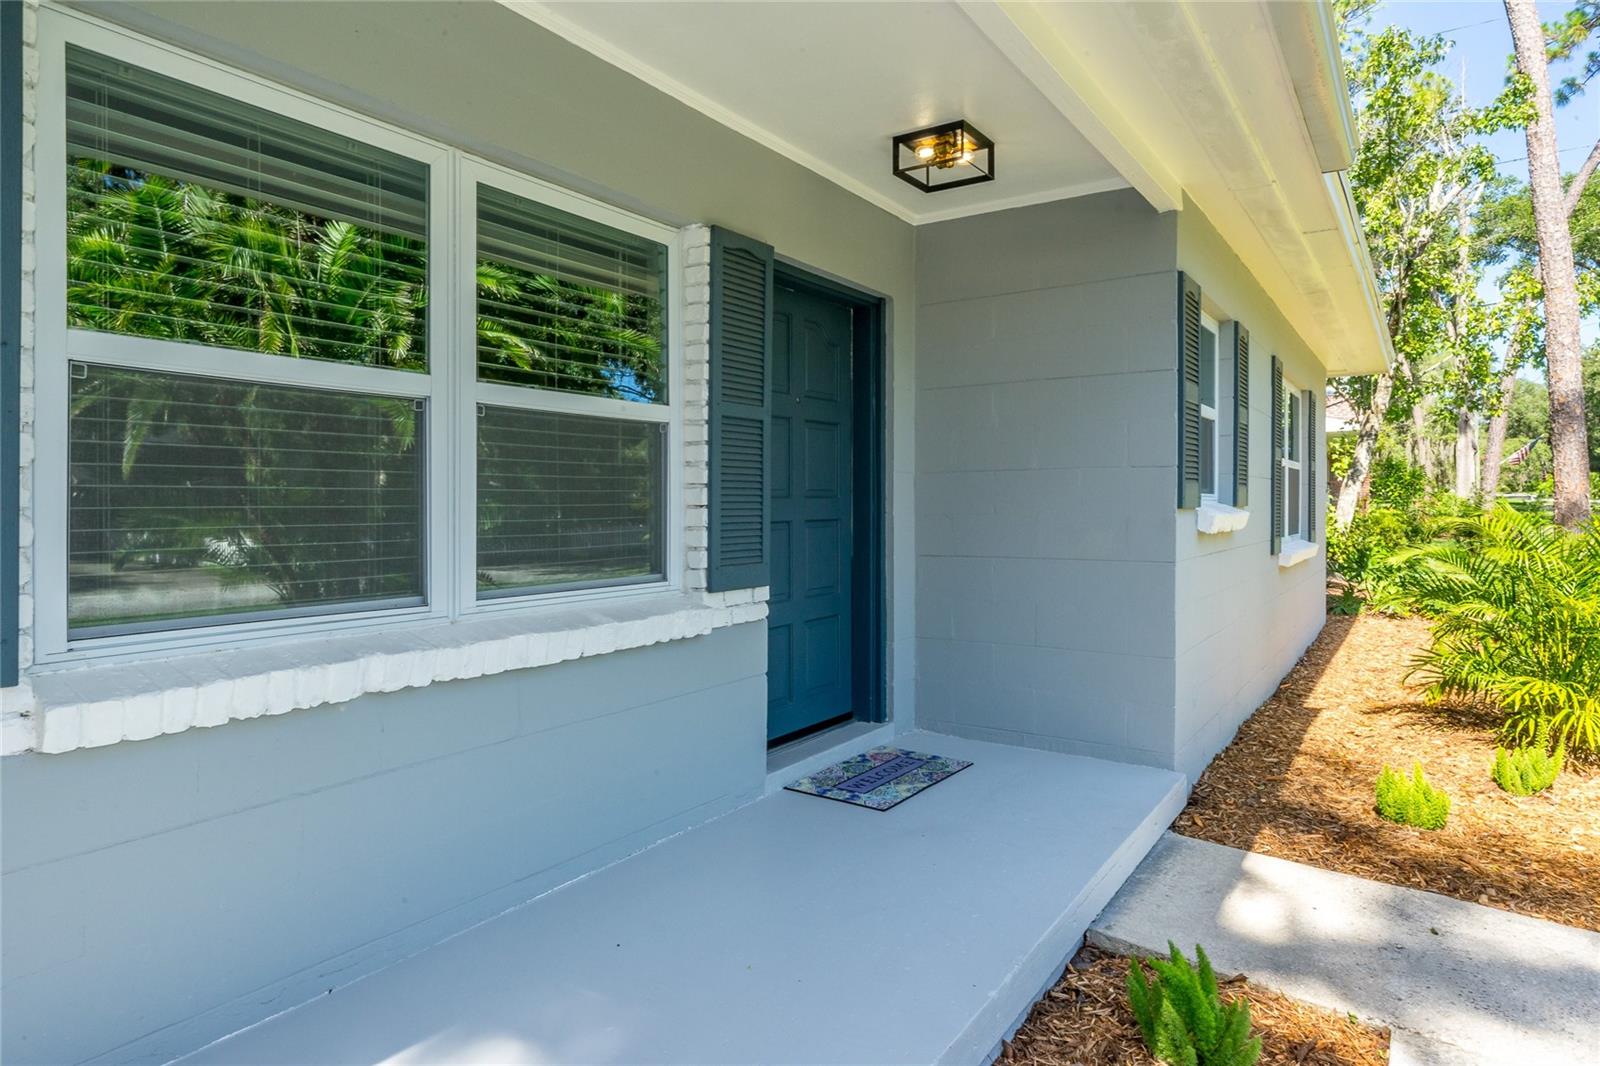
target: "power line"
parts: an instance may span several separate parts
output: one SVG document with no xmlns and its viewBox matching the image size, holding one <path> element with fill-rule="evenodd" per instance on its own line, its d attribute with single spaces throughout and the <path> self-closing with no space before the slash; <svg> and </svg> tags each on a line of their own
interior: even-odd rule
<svg viewBox="0 0 1600 1066">
<path fill-rule="evenodd" d="M 1558 154 L 1565 154 L 1569 152 L 1581 150 L 1585 151 L 1589 151 L 1592 146 L 1578 145 L 1558 150 Z M 1497 164 L 1522 161 L 1526 161 L 1528 157 L 1525 155 L 1520 157 L 1497 158 L 1493 161 Z"/>
</svg>

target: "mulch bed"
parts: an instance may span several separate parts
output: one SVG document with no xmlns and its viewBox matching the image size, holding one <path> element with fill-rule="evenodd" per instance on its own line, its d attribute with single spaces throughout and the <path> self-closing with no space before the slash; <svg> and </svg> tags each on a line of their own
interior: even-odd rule
<svg viewBox="0 0 1600 1066">
<path fill-rule="evenodd" d="M 1150 1066 L 1157 1061 L 1146 1051 L 1136 1022 L 1127 1004 L 1125 983 L 1129 959 L 1088 948 L 1082 949 L 1059 981 L 1034 1008 L 1013 1039 L 1005 1045 L 997 1063 L 1018 1066 Z M 1222 996 L 1227 1002 L 1241 996 L 1250 1003 L 1253 1032 L 1263 1040 L 1261 1066 L 1383 1066 L 1388 1062 L 1389 1031 L 1299 1002 L 1236 977 L 1219 981 Z"/>
<path fill-rule="evenodd" d="M 1489 773 L 1495 745 L 1495 720 L 1474 709 L 1427 706 L 1419 689 L 1404 682 L 1410 659 L 1427 645 L 1429 630 L 1424 620 L 1365 615 L 1329 618 L 1326 629 L 1270 700 L 1243 725 L 1234 741 L 1206 769 L 1173 829 L 1188 836 L 1394 884 L 1414 887 L 1600 932 L 1600 766 L 1569 763 L 1550 790 L 1527 798 L 1510 797 L 1495 785 Z M 1448 825 L 1431 833 L 1389 823 L 1374 812 L 1374 781 L 1385 762 L 1409 773 L 1413 759 L 1421 761 L 1429 780 L 1453 797 Z"/>
</svg>

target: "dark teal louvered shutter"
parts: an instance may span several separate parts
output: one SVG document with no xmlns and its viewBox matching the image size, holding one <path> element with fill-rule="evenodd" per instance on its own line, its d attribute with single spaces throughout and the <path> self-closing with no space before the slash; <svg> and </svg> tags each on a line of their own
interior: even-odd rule
<svg viewBox="0 0 1600 1066">
<path fill-rule="evenodd" d="M 1249 409 L 1249 331 L 1237 320 L 1234 324 L 1234 375 L 1233 466 L 1234 482 L 1233 505 L 1242 509 L 1248 505 L 1250 414 Z"/>
<path fill-rule="evenodd" d="M 1318 515 L 1320 499 L 1317 489 L 1317 445 L 1318 441 L 1317 424 L 1317 408 L 1314 404 L 1315 393 L 1311 390 L 1305 390 L 1303 394 L 1303 415 L 1306 427 L 1305 434 L 1304 488 L 1306 509 L 1304 538 L 1309 541 L 1315 541 L 1317 535 Z"/>
<path fill-rule="evenodd" d="M 1284 437 L 1285 399 L 1282 362 L 1275 354 L 1271 359 L 1271 494 L 1270 553 L 1275 556 L 1280 553 L 1284 529 L 1284 501 L 1285 483 L 1283 463 L 1284 455 Z"/>
<path fill-rule="evenodd" d="M 770 420 L 769 373 L 771 358 L 774 253 L 772 247 L 716 227 L 711 230 L 709 432 L 708 590 L 721 591 L 762 586 L 769 583 L 767 463 Z"/>
<path fill-rule="evenodd" d="M 1178 508 L 1191 509 L 1199 506 L 1201 494 L 1201 424 L 1200 401 L 1201 379 L 1201 290 L 1198 284 L 1183 272 L 1178 273 L 1178 351 L 1179 461 Z"/>
</svg>

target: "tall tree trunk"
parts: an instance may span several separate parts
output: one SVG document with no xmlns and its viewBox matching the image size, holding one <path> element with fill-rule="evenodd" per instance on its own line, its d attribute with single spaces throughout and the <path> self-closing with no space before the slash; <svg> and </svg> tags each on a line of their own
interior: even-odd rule
<svg viewBox="0 0 1600 1066">
<path fill-rule="evenodd" d="M 1478 425 L 1476 412 L 1464 407 L 1457 411 L 1454 463 L 1455 471 L 1453 492 L 1462 498 L 1471 498 L 1476 494 L 1478 485 Z"/>
<path fill-rule="evenodd" d="M 1353 520 L 1362 491 L 1370 472 L 1380 431 L 1391 400 L 1393 385 L 1393 371 L 1380 375 L 1375 384 L 1371 404 L 1362 412 L 1348 472 L 1341 482 L 1335 508 L 1335 527 L 1340 530 L 1347 530 Z"/>
<path fill-rule="evenodd" d="M 1492 505 L 1498 490 L 1509 417 L 1509 407 L 1515 390 L 1516 372 L 1513 368 L 1504 375 L 1500 384 L 1500 401 L 1496 413 L 1491 417 L 1487 430 L 1480 484 L 1480 493 L 1486 505 Z M 1515 367 L 1515 353 L 1508 353 L 1507 365 Z"/>
<path fill-rule="evenodd" d="M 1410 431 L 1408 444 L 1413 462 L 1424 470 L 1431 487 L 1438 487 L 1440 479 L 1438 459 L 1428 429 L 1433 398 L 1430 394 L 1423 394 L 1412 407 Z"/>
<path fill-rule="evenodd" d="M 1544 284 L 1546 361 L 1551 413 L 1550 428 L 1553 457 L 1555 521 L 1572 529 L 1590 520 L 1588 450 L 1583 401 L 1579 306 L 1571 235 L 1564 201 L 1544 34 L 1534 0 L 1504 0 L 1520 71 L 1532 81 L 1535 116 L 1526 129 L 1530 192 Z"/>
</svg>

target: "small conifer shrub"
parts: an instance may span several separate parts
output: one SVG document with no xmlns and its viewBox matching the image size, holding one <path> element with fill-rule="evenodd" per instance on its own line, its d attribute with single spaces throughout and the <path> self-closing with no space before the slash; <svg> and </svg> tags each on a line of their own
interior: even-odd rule
<svg viewBox="0 0 1600 1066">
<path fill-rule="evenodd" d="M 1565 742 L 1557 743 L 1554 753 L 1549 750 L 1549 723 L 1541 722 L 1537 729 L 1533 744 L 1509 749 L 1497 746 L 1492 771 L 1493 780 L 1507 793 L 1517 796 L 1528 796 L 1548 788 L 1560 773 L 1564 762 Z"/>
<path fill-rule="evenodd" d="M 1440 829 L 1447 823 L 1450 807 L 1449 795 L 1431 785 L 1426 780 L 1420 763 L 1414 763 L 1413 775 L 1408 777 L 1388 766 L 1384 766 L 1376 782 L 1376 810 L 1383 818 L 1398 823 L 1428 830 Z"/>
<path fill-rule="evenodd" d="M 1174 943 L 1169 942 L 1170 958 L 1132 959 L 1127 978 L 1129 1002 L 1147 1046 L 1153 1057 L 1172 1066 L 1253 1066 L 1261 1052 L 1261 1040 L 1251 1036 L 1249 1004 L 1239 999 L 1224 1005 L 1219 995 L 1217 981 L 1205 952 L 1196 944 L 1198 969 L 1187 960 Z M 1147 979 L 1143 968 L 1146 963 L 1156 973 L 1153 982 Z"/>
</svg>

